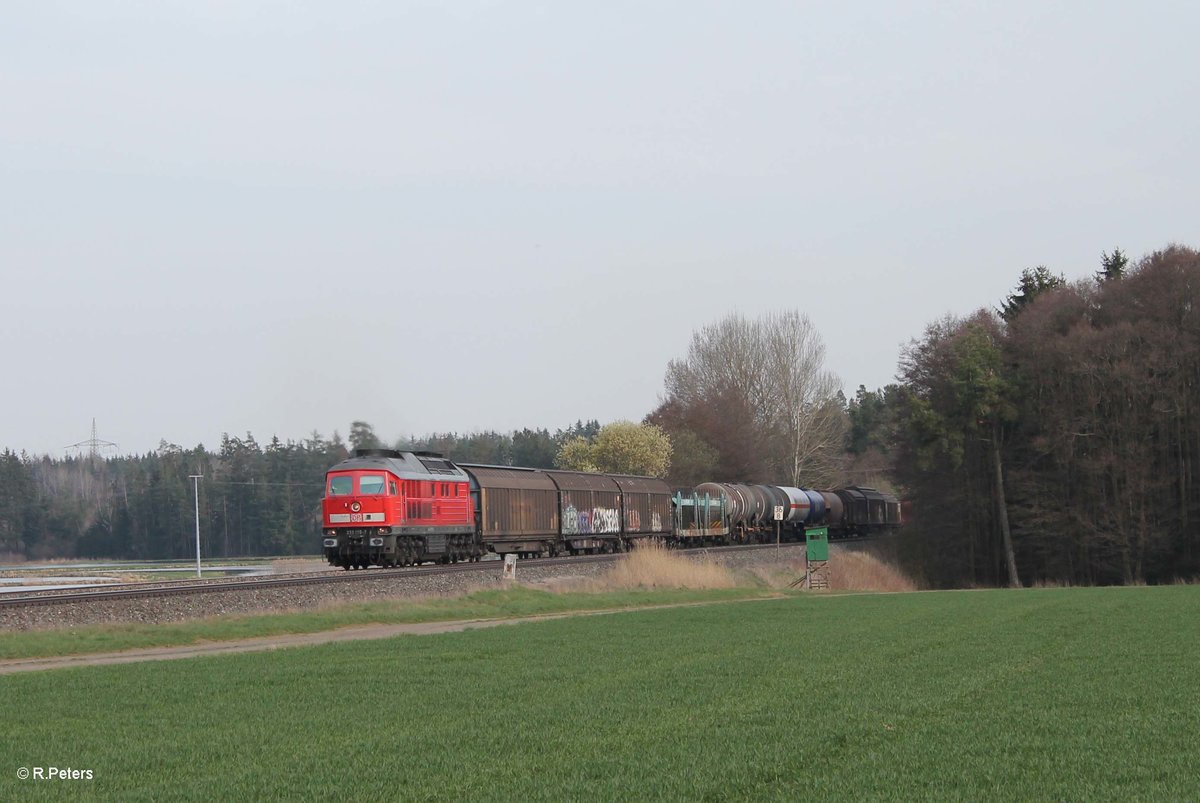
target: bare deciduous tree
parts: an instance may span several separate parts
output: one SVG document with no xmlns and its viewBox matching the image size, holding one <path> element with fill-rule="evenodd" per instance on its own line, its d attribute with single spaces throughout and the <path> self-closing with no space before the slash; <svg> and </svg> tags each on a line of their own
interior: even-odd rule
<svg viewBox="0 0 1200 803">
<path fill-rule="evenodd" d="M 841 380 L 824 366 L 826 348 L 808 318 L 798 311 L 785 311 L 749 320 L 735 313 L 694 333 L 686 359 L 670 361 L 665 380 L 665 399 L 653 418 L 673 430 L 687 429 L 721 454 L 720 466 L 727 471 L 743 464 L 747 468 L 730 479 L 786 481 L 792 484 L 819 485 L 833 481 L 839 465 L 846 416 L 838 399 Z M 727 438 L 726 433 L 747 425 L 749 437 Z"/>
</svg>

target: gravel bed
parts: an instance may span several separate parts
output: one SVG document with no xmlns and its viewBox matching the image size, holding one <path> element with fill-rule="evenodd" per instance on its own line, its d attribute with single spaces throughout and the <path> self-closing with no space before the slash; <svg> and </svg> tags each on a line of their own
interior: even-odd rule
<svg viewBox="0 0 1200 803">
<path fill-rule="evenodd" d="M 492 561 L 480 565 L 479 571 L 435 575 L 391 576 L 376 580 L 258 589 L 252 587 L 195 594 L 40 605 L 0 610 L 0 631 L 20 631 L 119 623 L 170 623 L 213 617 L 311 609 L 341 604 L 416 597 L 455 596 L 482 589 L 503 587 L 502 562 Z M 803 546 L 793 545 L 779 548 L 739 551 L 701 550 L 679 553 L 694 560 L 709 559 L 737 572 L 802 560 Z M 517 581 L 534 587 L 554 581 L 600 577 L 611 565 L 611 561 L 580 561 L 578 565 L 558 566 L 518 565 Z"/>
<path fill-rule="evenodd" d="M 701 554 L 735 572 L 742 571 L 749 571 L 755 568 L 790 566 L 804 559 L 805 549 L 803 544 L 791 543 L 793 544 L 781 544 L 777 549 L 773 546 L 750 550 L 724 552 L 703 550 Z"/>
</svg>

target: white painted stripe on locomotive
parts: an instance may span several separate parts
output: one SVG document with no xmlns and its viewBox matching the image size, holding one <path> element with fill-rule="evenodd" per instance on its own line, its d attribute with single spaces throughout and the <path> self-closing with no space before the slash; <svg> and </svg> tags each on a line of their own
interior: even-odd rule
<svg viewBox="0 0 1200 803">
<path fill-rule="evenodd" d="M 332 524 L 365 522 L 363 523 L 382 522 L 385 520 L 385 513 L 363 513 L 361 514 L 329 514 L 328 521 Z"/>
</svg>

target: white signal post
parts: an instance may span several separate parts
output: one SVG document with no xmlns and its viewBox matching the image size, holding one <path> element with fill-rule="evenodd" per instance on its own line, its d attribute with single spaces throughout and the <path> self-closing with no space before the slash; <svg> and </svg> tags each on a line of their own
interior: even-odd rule
<svg viewBox="0 0 1200 803">
<path fill-rule="evenodd" d="M 197 577 L 201 578 L 200 526 L 199 525 L 198 498 L 198 483 L 199 479 L 203 478 L 203 475 L 189 475 L 189 478 L 194 479 L 195 497 L 195 522 L 196 544 L 196 565 Z"/>
</svg>

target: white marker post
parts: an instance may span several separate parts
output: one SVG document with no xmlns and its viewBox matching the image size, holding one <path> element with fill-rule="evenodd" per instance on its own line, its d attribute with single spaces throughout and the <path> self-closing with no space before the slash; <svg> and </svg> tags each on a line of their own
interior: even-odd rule
<svg viewBox="0 0 1200 803">
<path fill-rule="evenodd" d="M 774 520 L 776 524 L 776 545 L 778 550 L 780 544 L 780 532 L 781 522 L 784 516 L 784 506 L 774 506 Z"/>
<path fill-rule="evenodd" d="M 197 577 L 201 578 L 200 530 L 199 525 L 198 502 L 198 481 L 204 475 L 189 475 L 189 478 L 194 479 L 195 497 L 195 522 L 196 544 L 196 565 Z"/>
</svg>

